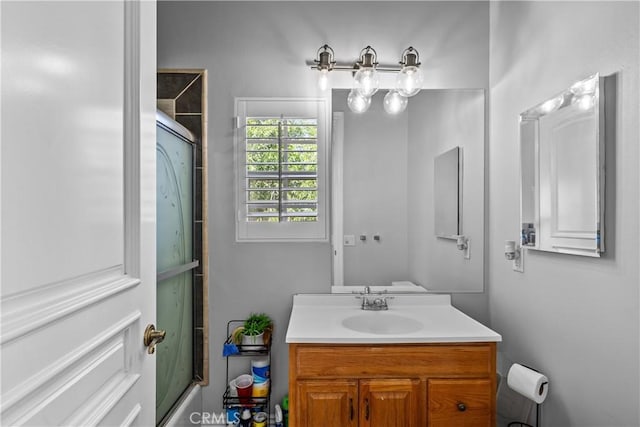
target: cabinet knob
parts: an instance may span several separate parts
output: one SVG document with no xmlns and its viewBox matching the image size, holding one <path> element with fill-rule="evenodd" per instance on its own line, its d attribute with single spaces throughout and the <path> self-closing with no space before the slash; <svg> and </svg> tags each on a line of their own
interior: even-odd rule
<svg viewBox="0 0 640 427">
<path fill-rule="evenodd" d="M 457 409 L 461 412 L 463 412 L 467 410 L 466 406 L 463 402 L 459 402 L 458 404 L 457 402 Z"/>
</svg>

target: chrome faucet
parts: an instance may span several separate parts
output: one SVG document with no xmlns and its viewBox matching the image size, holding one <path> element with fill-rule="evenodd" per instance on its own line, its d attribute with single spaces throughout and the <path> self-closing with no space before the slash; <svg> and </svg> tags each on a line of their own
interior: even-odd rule
<svg viewBox="0 0 640 427">
<path fill-rule="evenodd" d="M 380 311 L 381 310 L 388 310 L 388 305 L 387 300 L 394 298 L 390 296 L 381 296 L 387 293 L 387 291 L 377 292 L 372 293 L 370 286 L 365 286 L 363 293 L 356 297 L 357 298 L 362 299 L 361 309 L 364 310 Z M 374 297 L 367 297 L 370 295 L 374 295 Z"/>
</svg>

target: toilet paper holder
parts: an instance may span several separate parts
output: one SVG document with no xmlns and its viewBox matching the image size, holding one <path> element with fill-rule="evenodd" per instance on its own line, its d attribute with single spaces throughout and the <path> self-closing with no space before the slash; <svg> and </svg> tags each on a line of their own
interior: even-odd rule
<svg viewBox="0 0 640 427">
<path fill-rule="evenodd" d="M 538 388 L 537 392 L 540 397 L 541 395 L 541 401 L 534 400 L 529 396 L 520 391 L 515 389 L 509 385 L 510 388 L 528 399 L 536 403 L 536 420 L 535 427 L 540 427 L 539 426 L 540 414 L 540 407 L 543 402 L 546 398 L 546 392 L 548 392 L 548 382 L 543 374 L 538 370 L 529 366 L 522 364 L 517 364 L 523 367 L 540 374 L 545 381 L 541 382 Z M 534 427 L 528 423 L 515 421 L 509 423 L 507 427 Z M 516 364 L 511 366 L 513 368 Z"/>
</svg>

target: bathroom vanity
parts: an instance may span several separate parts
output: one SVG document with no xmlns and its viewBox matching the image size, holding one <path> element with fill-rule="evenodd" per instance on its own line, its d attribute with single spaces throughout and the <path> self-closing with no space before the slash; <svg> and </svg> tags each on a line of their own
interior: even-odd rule
<svg viewBox="0 0 640 427">
<path fill-rule="evenodd" d="M 361 310 L 361 302 L 353 295 L 296 295 L 287 333 L 289 348 L 289 375 L 290 425 L 294 427 L 327 426 L 408 427 L 429 426 L 494 426 L 496 399 L 496 343 L 502 339 L 498 334 L 451 306 L 449 295 L 394 295 L 388 302 L 389 310 L 373 311 Z"/>
</svg>

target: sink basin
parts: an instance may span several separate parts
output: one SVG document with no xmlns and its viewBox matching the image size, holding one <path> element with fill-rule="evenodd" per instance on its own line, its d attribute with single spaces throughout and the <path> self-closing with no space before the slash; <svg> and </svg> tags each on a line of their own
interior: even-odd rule
<svg viewBox="0 0 640 427">
<path fill-rule="evenodd" d="M 423 324 L 415 319 L 382 311 L 378 312 L 373 312 L 363 313 L 346 318 L 341 322 L 344 327 L 354 331 L 368 333 L 385 335 L 400 334 L 405 334 L 419 331 L 423 328 Z"/>
</svg>

